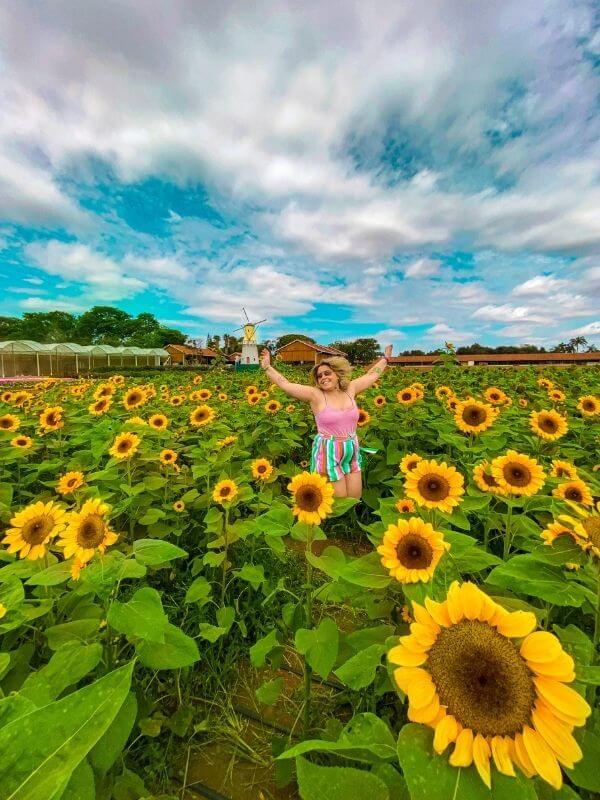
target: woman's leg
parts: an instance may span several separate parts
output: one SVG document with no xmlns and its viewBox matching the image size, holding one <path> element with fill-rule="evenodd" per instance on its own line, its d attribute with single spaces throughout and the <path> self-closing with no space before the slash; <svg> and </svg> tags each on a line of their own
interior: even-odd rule
<svg viewBox="0 0 600 800">
<path fill-rule="evenodd" d="M 330 481 L 334 489 L 334 497 L 344 497 L 348 496 L 346 486 L 346 474 L 340 480 L 334 481 Z M 327 475 L 323 475 L 324 477 L 328 477 Z"/>
<path fill-rule="evenodd" d="M 362 473 L 361 470 L 345 474 L 345 484 L 346 496 L 360 499 L 362 495 Z"/>
</svg>

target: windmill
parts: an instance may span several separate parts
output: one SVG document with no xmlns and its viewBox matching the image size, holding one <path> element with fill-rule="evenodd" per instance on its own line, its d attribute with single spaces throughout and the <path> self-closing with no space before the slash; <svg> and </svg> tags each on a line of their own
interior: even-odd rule
<svg viewBox="0 0 600 800">
<path fill-rule="evenodd" d="M 248 317 L 246 310 L 241 308 L 247 321 L 233 332 L 243 330 L 244 334 L 242 344 L 241 365 L 258 367 L 259 363 L 259 358 L 256 337 L 256 329 L 258 325 L 266 321 L 266 318 L 255 322 L 251 322 Z"/>
</svg>

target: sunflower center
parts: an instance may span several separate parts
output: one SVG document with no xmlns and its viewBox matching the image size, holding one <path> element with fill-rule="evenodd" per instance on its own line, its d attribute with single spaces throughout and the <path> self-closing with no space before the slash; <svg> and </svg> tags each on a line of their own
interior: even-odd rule
<svg viewBox="0 0 600 800">
<path fill-rule="evenodd" d="M 128 440 L 124 440 L 118 443 L 118 452 L 123 453 L 127 452 L 131 447 L 131 442 Z"/>
<path fill-rule="evenodd" d="M 595 404 L 592 400 L 587 400 L 583 402 L 583 408 L 588 411 L 592 411 L 595 410 Z"/>
<path fill-rule="evenodd" d="M 257 468 L 257 472 L 260 474 L 264 474 L 266 471 L 266 465 L 259 465 Z"/>
<path fill-rule="evenodd" d="M 12 422 L 10 419 L 6 418 L 0 418 L 0 428 L 4 429 L 8 429 L 12 426 Z"/>
<path fill-rule="evenodd" d="M 397 556 L 402 566 L 408 569 L 427 569 L 431 564 L 434 551 L 430 544 L 423 538 L 416 534 L 408 534 L 399 541 L 396 550 Z"/>
<path fill-rule="evenodd" d="M 440 501 L 446 498 L 450 492 L 450 486 L 447 480 L 441 476 L 433 474 L 426 474 L 419 480 L 417 485 L 420 493 L 425 499 L 432 501 Z"/>
<path fill-rule="evenodd" d="M 503 475 L 506 482 L 510 485 L 521 487 L 526 486 L 531 482 L 531 472 L 526 466 L 518 463 L 510 462 L 503 467 Z"/>
<path fill-rule="evenodd" d="M 23 539 L 30 545 L 38 545 L 44 542 L 54 527 L 54 520 L 51 516 L 43 515 L 39 515 L 31 519 L 23 526 L 21 534 Z"/>
<path fill-rule="evenodd" d="M 556 422 L 553 418 L 549 417 L 540 417 L 539 420 L 539 425 L 541 429 L 549 433 L 554 433 L 558 430 L 558 426 Z"/>
<path fill-rule="evenodd" d="M 53 425 L 57 424 L 57 415 L 53 412 L 52 412 L 47 415 L 46 419 L 46 423 L 49 425 Z"/>
<path fill-rule="evenodd" d="M 96 548 L 103 541 L 105 533 L 105 524 L 103 518 L 97 514 L 90 514 L 80 523 L 77 534 L 77 543 L 82 547 L 86 549 Z"/>
<path fill-rule="evenodd" d="M 491 487 L 497 487 L 498 485 L 497 481 L 496 480 L 493 475 L 489 474 L 490 473 L 483 472 L 482 475 L 483 480 L 485 484 Z"/>
<path fill-rule="evenodd" d="M 447 706 L 448 713 L 453 715 L 464 727 L 486 736 L 502 735 L 512 736 L 528 723 L 535 699 L 535 692 L 531 674 L 512 642 L 487 624 L 478 620 L 464 620 L 456 625 L 442 630 L 430 651 L 427 664 L 440 697 L 440 703 Z"/>
<path fill-rule="evenodd" d="M 557 477 L 569 477 L 569 472 L 562 467 L 557 467 L 555 473 Z"/>
<path fill-rule="evenodd" d="M 582 501 L 583 497 L 581 490 L 578 487 L 572 486 L 565 491 L 565 498 L 572 501 L 580 503 Z"/>
<path fill-rule="evenodd" d="M 464 410 L 462 416 L 465 423 L 472 425 L 478 425 L 483 423 L 487 419 L 487 414 L 483 408 L 476 406 L 467 406 Z"/>
<path fill-rule="evenodd" d="M 302 511 L 315 512 L 319 507 L 323 498 L 321 491 L 317 487 L 311 486 L 301 486 L 297 491 L 295 497 L 296 504 Z"/>
<path fill-rule="evenodd" d="M 409 400 L 412 398 L 412 393 L 408 392 L 404 392 L 403 394 L 402 392 L 402 400 L 408 401 Z"/>
<path fill-rule="evenodd" d="M 231 490 L 231 487 L 227 486 L 223 486 L 225 487 L 221 487 L 220 493 L 221 497 L 226 497 L 230 494 Z"/>
</svg>

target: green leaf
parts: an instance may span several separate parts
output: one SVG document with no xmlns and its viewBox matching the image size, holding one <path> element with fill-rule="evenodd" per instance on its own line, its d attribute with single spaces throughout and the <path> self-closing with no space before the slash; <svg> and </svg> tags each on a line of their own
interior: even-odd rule
<svg viewBox="0 0 600 800">
<path fill-rule="evenodd" d="M 201 602 L 207 600 L 212 591 L 211 586 L 207 579 L 203 576 L 198 576 L 187 589 L 185 599 L 185 603 Z"/>
<path fill-rule="evenodd" d="M 33 711 L 36 707 L 34 703 L 21 695 L 15 693 L 5 697 L 0 698 L 0 728 L 15 720 L 25 716 Z"/>
<path fill-rule="evenodd" d="M 95 800 L 96 796 L 94 777 L 93 771 L 88 761 L 84 759 L 76 768 L 73 772 L 64 791 L 60 796 L 60 800 Z"/>
<path fill-rule="evenodd" d="M 600 771 L 597 766 L 600 762 L 600 736 L 596 733 L 590 730 L 584 730 L 576 736 L 583 753 L 583 757 L 575 766 L 572 770 L 565 770 L 571 781 L 577 786 L 592 792 L 600 792 Z"/>
<path fill-rule="evenodd" d="M 136 651 L 141 663 L 145 666 L 155 670 L 172 669 L 189 666 L 199 660 L 200 656 L 195 640 L 188 636 L 176 626 L 168 623 L 164 629 L 164 643 L 141 641 L 136 646 Z"/>
<path fill-rule="evenodd" d="M 167 479 L 161 476 L 154 475 L 156 476 L 150 476 L 145 479 L 144 482 L 145 487 L 150 491 L 158 490 L 166 485 Z"/>
<path fill-rule="evenodd" d="M 372 644 L 359 652 L 346 661 L 345 663 L 336 669 L 334 674 L 347 686 L 356 691 L 357 691 L 371 684 L 375 678 L 377 670 L 381 663 L 381 658 L 388 648 L 383 644 Z"/>
<path fill-rule="evenodd" d="M 294 517 L 292 511 L 286 506 L 280 506 L 278 507 L 272 507 L 267 513 L 263 514 L 256 518 L 256 524 L 259 530 L 264 533 L 273 536 L 283 536 L 288 534 L 294 523 Z"/>
<path fill-rule="evenodd" d="M 65 644 L 69 642 L 76 642 L 83 643 L 91 641 L 97 638 L 99 631 L 99 623 L 97 619 L 80 619 L 47 628 L 45 632 L 49 648 L 56 651 Z"/>
<path fill-rule="evenodd" d="M 535 597 L 559 606 L 581 606 L 586 596 L 581 586 L 573 581 L 567 581 L 559 568 L 538 561 L 529 555 L 520 555 L 512 558 L 502 565 L 495 568 L 487 577 L 486 583 L 510 589 L 518 594 L 524 594 Z"/>
<path fill-rule="evenodd" d="M 76 642 L 69 642 L 56 651 L 48 663 L 38 671 L 30 674 L 20 690 L 21 695 L 28 698 L 39 707 L 47 704 L 54 700 L 69 686 L 75 684 L 95 668 L 102 658 L 102 646 L 98 644 L 82 645 Z"/>
<path fill-rule="evenodd" d="M 373 627 L 360 629 L 352 632 L 344 636 L 344 644 L 350 646 L 353 650 L 358 651 L 363 650 L 373 644 L 383 644 L 388 638 L 394 634 L 395 628 L 391 625 L 383 624 Z"/>
<path fill-rule="evenodd" d="M 137 713 L 137 701 L 134 692 L 129 692 L 117 714 L 108 728 L 89 753 L 89 759 L 96 772 L 101 775 L 105 775 L 116 761 L 124 749 L 136 719 Z"/>
<path fill-rule="evenodd" d="M 265 667 L 266 659 L 274 650 L 281 651 L 281 646 L 277 637 L 277 629 L 272 629 L 267 635 L 258 640 L 250 649 L 250 658 L 252 666 L 256 668 Z"/>
<path fill-rule="evenodd" d="M 590 638 L 579 628 L 576 625 L 570 624 L 564 627 L 554 625 L 553 630 L 560 640 L 565 649 L 573 658 L 578 665 L 590 665 L 594 654 L 594 646 Z"/>
<path fill-rule="evenodd" d="M 129 690 L 133 668 L 132 661 L 86 687 L 14 721 L 0 729 L 0 783 L 3 798 L 7 800 L 46 800 L 58 790 L 108 728 L 118 712 Z"/>
<path fill-rule="evenodd" d="M 225 558 L 225 552 L 216 553 L 212 552 L 207 552 L 203 558 L 203 564 L 207 566 L 213 567 L 217 567 L 221 565 Z"/>
<path fill-rule="evenodd" d="M 324 550 L 321 556 L 316 556 L 310 551 L 306 553 L 306 558 L 309 563 L 333 579 L 339 579 L 346 564 L 346 556 L 340 548 L 333 546 L 327 546 Z"/>
<path fill-rule="evenodd" d="M 316 673 L 326 679 L 333 667 L 337 658 L 339 643 L 339 633 L 337 625 L 333 619 L 328 617 L 321 620 L 317 628 L 309 629 L 299 629 L 295 636 L 295 646 L 299 653 L 305 655 L 308 663 Z"/>
<path fill-rule="evenodd" d="M 264 573 L 264 567 L 261 565 L 245 564 L 242 568 L 234 573 L 240 578 L 251 584 L 256 591 L 266 579 Z"/>
<path fill-rule="evenodd" d="M 355 506 L 359 502 L 357 498 L 349 497 L 345 497 L 341 498 L 334 498 L 333 509 L 329 516 L 332 517 L 338 517 L 344 514 L 351 508 Z"/>
<path fill-rule="evenodd" d="M 165 512 L 160 509 L 154 508 L 149 508 L 138 520 L 139 523 L 146 526 L 152 525 L 165 517 Z"/>
<path fill-rule="evenodd" d="M 0 584 L 0 604 L 4 605 L 9 611 L 18 607 L 23 601 L 25 595 L 22 582 L 15 576 L 8 575 Z"/>
<path fill-rule="evenodd" d="M 304 800 L 359 800 L 363 800 L 367 797 L 371 800 L 389 800 L 390 796 L 386 784 L 379 778 L 369 772 L 348 767 L 325 767 L 319 766 L 299 757 L 296 761 L 296 771 L 300 796 Z"/>
<path fill-rule="evenodd" d="M 131 600 L 123 604 L 114 600 L 108 611 L 107 621 L 111 628 L 120 633 L 132 638 L 139 638 L 150 642 L 165 643 L 164 629 L 168 623 L 168 619 L 163 609 L 159 593 L 150 587 L 143 587 L 135 592 Z"/>
<path fill-rule="evenodd" d="M 391 581 L 391 577 L 381 564 L 381 557 L 376 551 L 363 557 L 354 559 L 349 561 L 341 572 L 340 575 L 344 580 L 352 584 L 367 588 L 371 588 L 378 589 L 387 587 Z"/>
<path fill-rule="evenodd" d="M 186 551 L 169 542 L 152 539 L 141 539 L 134 542 L 133 546 L 133 550 L 136 560 L 140 563 L 146 566 L 156 566 L 187 555 Z"/>
<path fill-rule="evenodd" d="M 26 585 L 54 586 L 65 582 L 71 578 L 71 563 L 68 561 L 63 561 L 52 565 L 48 568 L 34 574 L 26 581 Z"/>
<path fill-rule="evenodd" d="M 284 680 L 283 677 L 278 677 L 270 681 L 265 682 L 255 690 L 255 695 L 259 702 L 270 707 L 275 704 L 279 697 L 284 684 Z"/>
</svg>

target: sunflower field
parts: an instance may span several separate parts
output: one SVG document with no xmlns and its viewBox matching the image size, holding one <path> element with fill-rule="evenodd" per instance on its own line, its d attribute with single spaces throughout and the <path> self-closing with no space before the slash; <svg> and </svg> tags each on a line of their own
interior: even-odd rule
<svg viewBox="0 0 600 800">
<path fill-rule="evenodd" d="M 374 450 L 365 464 L 363 499 L 334 498 L 331 484 L 307 470 L 314 425 L 309 407 L 289 398 L 260 373 L 171 371 L 0 388 L 0 800 L 136 800 L 140 798 L 301 798 L 305 800 L 540 800 L 600 797 L 600 377 L 596 368 L 467 369 L 446 363 L 425 373 L 388 369 L 374 387 L 359 396 L 361 444 Z M 287 369 L 287 378 L 307 383 L 307 372 Z"/>
</svg>

